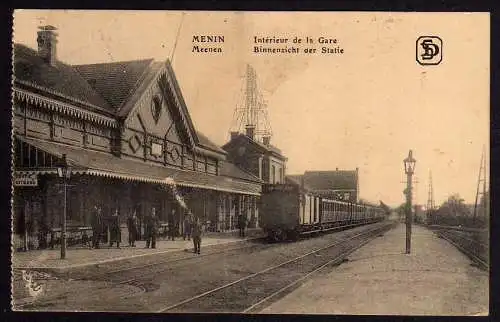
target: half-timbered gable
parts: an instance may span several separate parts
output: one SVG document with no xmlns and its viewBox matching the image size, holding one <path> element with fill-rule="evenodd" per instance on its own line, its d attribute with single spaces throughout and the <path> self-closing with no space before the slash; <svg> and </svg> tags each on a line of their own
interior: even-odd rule
<svg viewBox="0 0 500 322">
<path fill-rule="evenodd" d="M 78 71 L 92 86 L 95 91 L 101 94 L 115 110 L 118 117 L 123 125 L 119 142 L 119 152 L 123 156 L 157 164 L 213 174 L 218 174 L 218 160 L 224 160 L 225 151 L 214 145 L 205 136 L 201 139 L 195 130 L 169 61 L 163 62 L 156 62 L 152 60 L 138 60 L 125 62 L 84 65 L 74 66 Z"/>
</svg>

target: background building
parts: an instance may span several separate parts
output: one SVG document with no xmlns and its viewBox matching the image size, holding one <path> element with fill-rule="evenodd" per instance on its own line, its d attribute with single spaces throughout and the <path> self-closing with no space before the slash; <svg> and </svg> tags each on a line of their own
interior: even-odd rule
<svg viewBox="0 0 500 322">
<path fill-rule="evenodd" d="M 231 132 L 231 140 L 222 147 L 227 153 L 227 159 L 243 169 L 267 183 L 275 184 L 278 183 L 284 183 L 286 172 L 286 164 L 287 158 L 283 155 L 279 149 L 271 145 L 269 136 L 264 138 L 264 142 L 255 141 L 251 128 L 249 128 L 246 134 L 235 132 Z"/>
<path fill-rule="evenodd" d="M 338 168 L 334 171 L 307 171 L 302 175 L 291 175 L 287 176 L 288 179 L 294 182 L 301 184 L 310 191 L 325 198 L 348 201 L 355 203 L 359 202 L 359 181 L 358 179 L 359 169 L 353 170 L 339 170 Z"/>
</svg>

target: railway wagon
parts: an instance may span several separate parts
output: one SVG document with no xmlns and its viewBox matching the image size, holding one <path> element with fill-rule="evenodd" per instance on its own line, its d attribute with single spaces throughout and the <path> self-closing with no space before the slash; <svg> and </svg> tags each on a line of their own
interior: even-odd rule
<svg viewBox="0 0 500 322">
<path fill-rule="evenodd" d="M 260 216 L 260 225 L 270 239 L 278 241 L 288 239 L 296 239 L 300 235 L 308 234 L 335 229 L 339 227 L 351 227 L 371 223 L 382 220 L 384 216 L 383 210 L 377 206 L 362 204 L 356 204 L 343 201 L 326 199 L 300 188 L 300 186 L 292 184 L 267 184 L 263 186 L 261 199 Z"/>
</svg>

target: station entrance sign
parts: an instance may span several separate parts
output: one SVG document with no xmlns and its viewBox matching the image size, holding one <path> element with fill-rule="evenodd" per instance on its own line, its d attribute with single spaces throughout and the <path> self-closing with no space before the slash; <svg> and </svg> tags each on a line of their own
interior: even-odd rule
<svg viewBox="0 0 500 322">
<path fill-rule="evenodd" d="M 16 186 L 24 186 L 33 187 L 38 186 L 38 182 L 37 175 L 36 173 L 24 173 L 14 172 L 13 181 L 13 185 Z"/>
</svg>

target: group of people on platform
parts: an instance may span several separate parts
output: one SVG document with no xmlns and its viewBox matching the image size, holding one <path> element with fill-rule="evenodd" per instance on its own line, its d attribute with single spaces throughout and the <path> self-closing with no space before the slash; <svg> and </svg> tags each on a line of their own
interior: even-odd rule
<svg viewBox="0 0 500 322">
<path fill-rule="evenodd" d="M 116 209 L 112 216 L 105 221 L 103 216 L 101 207 L 95 206 L 93 211 L 91 220 L 92 234 L 92 248 L 96 249 L 100 248 L 100 242 L 102 238 L 102 234 L 106 232 L 109 226 L 109 246 L 112 248 L 115 242 L 120 249 L 121 237 L 121 224 L 118 209 Z M 193 240 L 194 252 L 200 254 L 202 229 L 202 225 L 200 219 L 192 214 L 189 210 L 184 215 L 184 222 L 183 239 Z M 145 235 L 146 243 L 145 248 L 156 248 L 157 238 L 160 227 L 160 221 L 157 215 L 155 206 L 151 208 L 151 213 L 144 218 Z M 140 228 L 136 210 L 134 209 L 131 214 L 127 217 L 128 243 L 128 247 L 136 247 L 135 243 L 140 235 Z M 175 209 L 171 213 L 168 217 L 168 240 L 175 240 L 176 232 L 179 230 L 175 223 Z"/>
</svg>

